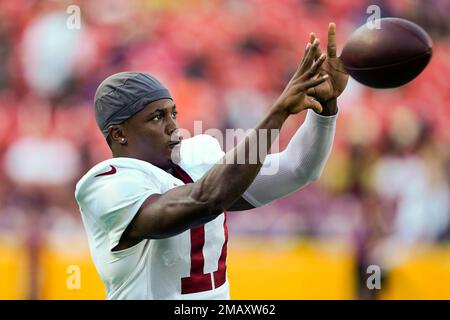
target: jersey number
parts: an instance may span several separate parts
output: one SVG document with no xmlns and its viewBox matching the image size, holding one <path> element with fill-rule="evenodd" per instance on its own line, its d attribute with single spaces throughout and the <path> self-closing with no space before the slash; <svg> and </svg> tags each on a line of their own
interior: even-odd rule
<svg viewBox="0 0 450 320">
<path fill-rule="evenodd" d="M 226 262 L 227 250 L 228 232 L 226 222 L 226 213 L 225 211 L 224 226 L 225 239 L 218 263 L 218 268 L 215 272 L 204 274 L 204 261 L 203 248 L 205 241 L 205 232 L 204 225 L 191 229 L 190 233 L 191 241 L 191 263 L 190 276 L 181 279 L 181 294 L 188 294 L 211 290 L 219 287 L 225 283 L 226 279 Z M 213 288 L 212 278 L 214 282 L 214 286 Z"/>
<path fill-rule="evenodd" d="M 218 268 L 215 272 L 204 274 L 204 260 L 203 249 L 205 242 L 205 232 L 204 225 L 190 229 L 191 246 L 191 250 L 190 254 L 191 258 L 191 263 L 190 276 L 188 277 L 181 278 L 181 294 L 188 294 L 211 290 L 219 287 L 225 283 L 226 279 L 226 259 L 227 253 L 228 231 L 226 223 L 226 212 L 224 212 L 224 232 L 225 238 L 218 264 Z M 185 183 L 192 183 L 193 181 L 189 175 L 179 166 L 175 166 L 173 174 Z"/>
</svg>

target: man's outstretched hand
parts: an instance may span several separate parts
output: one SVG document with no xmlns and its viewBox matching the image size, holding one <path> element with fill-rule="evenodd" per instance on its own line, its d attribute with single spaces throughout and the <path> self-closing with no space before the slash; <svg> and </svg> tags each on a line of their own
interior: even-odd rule
<svg viewBox="0 0 450 320">
<path fill-rule="evenodd" d="M 310 88 L 307 93 L 319 101 L 323 107 L 322 115 L 331 115 L 337 113 L 336 98 L 345 90 L 348 80 L 348 75 L 343 64 L 336 54 L 336 25 L 333 23 L 329 23 L 328 32 L 327 55 L 326 59 L 322 64 L 319 71 L 319 75 L 329 75 L 328 79 L 313 88 Z M 310 43 L 314 43 L 316 37 L 314 33 L 310 33 Z M 320 57 L 321 53 L 320 49 L 317 49 L 315 58 L 317 59 Z"/>
<path fill-rule="evenodd" d="M 307 109 L 312 109 L 319 113 L 323 112 L 322 105 L 316 100 L 307 95 L 308 90 L 327 81 L 329 77 L 326 73 L 322 74 L 319 74 L 321 66 L 326 59 L 325 54 L 321 55 L 319 52 L 319 39 L 316 39 L 312 42 L 307 44 L 305 51 L 304 56 L 295 73 L 274 105 L 274 109 L 283 111 L 289 114 L 295 114 Z"/>
</svg>

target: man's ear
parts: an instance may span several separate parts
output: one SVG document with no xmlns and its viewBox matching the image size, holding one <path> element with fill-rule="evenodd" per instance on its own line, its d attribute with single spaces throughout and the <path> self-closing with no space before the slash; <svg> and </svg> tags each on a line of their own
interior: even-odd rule
<svg viewBox="0 0 450 320">
<path fill-rule="evenodd" d="M 125 145 L 127 142 L 126 132 L 126 128 L 122 125 L 118 124 L 120 125 L 111 125 L 109 128 L 109 135 L 112 143 L 113 142 L 114 142 L 120 145 Z"/>
</svg>

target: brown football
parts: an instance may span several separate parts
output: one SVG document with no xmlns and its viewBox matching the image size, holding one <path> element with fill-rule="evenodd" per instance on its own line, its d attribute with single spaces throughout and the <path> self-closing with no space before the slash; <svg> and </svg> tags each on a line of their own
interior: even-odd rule
<svg viewBox="0 0 450 320">
<path fill-rule="evenodd" d="M 351 34 L 344 47 L 340 57 L 348 73 L 356 80 L 365 85 L 376 88 L 393 88 L 406 84 L 420 74 L 429 62 L 432 55 L 432 41 L 428 34 L 418 25 L 405 19 L 388 17 L 378 20 L 380 28 L 369 28 L 368 24 L 364 24 Z"/>
</svg>

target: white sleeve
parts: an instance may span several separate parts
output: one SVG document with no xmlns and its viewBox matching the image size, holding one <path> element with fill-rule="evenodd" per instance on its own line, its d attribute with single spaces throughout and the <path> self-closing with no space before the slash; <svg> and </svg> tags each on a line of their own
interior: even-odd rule
<svg viewBox="0 0 450 320">
<path fill-rule="evenodd" d="M 268 155 L 264 161 L 263 168 L 249 187 L 242 196 L 247 201 L 251 204 L 256 207 L 262 206 L 287 195 L 297 190 L 312 181 L 317 180 L 320 176 L 324 168 L 332 148 L 335 131 L 336 121 L 337 115 L 331 116 L 322 116 L 309 109 L 306 118 L 303 124 L 293 136 L 285 150 L 279 153 Z M 265 174 L 264 168 L 273 168 L 271 174 Z"/>
<path fill-rule="evenodd" d="M 83 190 L 77 194 L 77 200 L 84 214 L 89 214 L 93 219 L 106 233 L 109 240 L 109 249 L 111 250 L 118 244 L 123 233 L 140 208 L 143 202 L 152 194 L 161 193 L 161 188 L 156 177 L 151 174 L 135 168 L 126 168 L 122 167 L 117 169 L 115 174 L 99 177 L 90 177 L 82 188 Z"/>
</svg>

